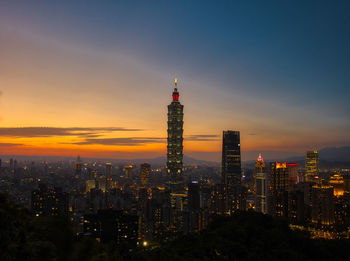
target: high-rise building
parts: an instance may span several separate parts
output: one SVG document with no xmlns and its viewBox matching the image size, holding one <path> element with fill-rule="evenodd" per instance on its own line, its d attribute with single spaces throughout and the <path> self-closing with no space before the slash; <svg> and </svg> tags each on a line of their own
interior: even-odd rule
<svg viewBox="0 0 350 261">
<path fill-rule="evenodd" d="M 300 182 L 301 182 L 301 178 L 299 174 L 298 169 L 299 164 L 297 163 L 287 163 L 288 173 L 289 184 L 290 188 L 294 186 L 296 184 Z"/>
<path fill-rule="evenodd" d="M 75 176 L 76 180 L 77 179 L 81 178 L 82 171 L 82 167 L 83 163 L 81 161 L 80 155 L 79 157 L 78 155 L 77 160 L 74 166 Z"/>
<path fill-rule="evenodd" d="M 188 186 L 188 206 L 191 211 L 196 211 L 200 210 L 200 187 L 198 181 L 192 181 Z"/>
<path fill-rule="evenodd" d="M 184 107 L 179 101 L 179 93 L 177 89 L 177 80 L 175 77 L 175 85 L 174 90 L 172 96 L 172 101 L 170 105 L 168 105 L 168 131 L 167 146 L 167 159 L 168 183 L 168 187 L 171 192 L 175 193 L 184 191 L 183 171 L 183 115 L 184 117 L 183 108 Z"/>
<path fill-rule="evenodd" d="M 227 185 L 229 190 L 231 186 L 236 185 L 241 183 L 241 164 L 240 141 L 240 131 L 224 131 L 223 134 L 222 157 L 222 175 L 223 183 Z"/>
<path fill-rule="evenodd" d="M 130 179 L 132 176 L 132 170 L 133 166 L 132 165 L 128 165 L 126 166 L 125 166 L 123 170 L 124 170 L 124 175 L 125 173 L 124 177 L 128 179 Z"/>
<path fill-rule="evenodd" d="M 113 242 L 119 244 L 129 244 L 130 247 L 137 245 L 138 237 L 138 218 L 136 215 L 132 215 L 124 213 L 123 211 L 111 209 L 99 209 L 96 216 L 96 214 L 89 214 L 84 216 L 84 232 L 89 233 L 93 236 L 100 239 L 102 243 L 108 243 Z"/>
<path fill-rule="evenodd" d="M 151 169 L 151 165 L 147 163 L 143 163 L 142 165 L 141 163 L 141 183 L 142 185 L 146 185 L 149 184 Z"/>
<path fill-rule="evenodd" d="M 268 202 L 267 206 L 268 214 L 275 216 L 283 216 L 288 217 L 288 189 L 289 185 L 288 174 L 288 168 L 286 162 L 271 162 L 270 165 L 270 172 L 268 178 Z"/>
<path fill-rule="evenodd" d="M 344 183 L 344 179 L 343 176 L 336 174 L 335 174 L 331 176 L 329 181 L 329 185 L 333 186 L 334 190 L 334 196 L 339 197 L 343 196 L 344 194 L 345 187 Z"/>
<path fill-rule="evenodd" d="M 241 194 L 243 191 L 241 185 L 241 164 L 240 141 L 240 131 L 224 131 L 223 134 L 222 157 L 222 183 L 226 186 L 227 200 L 227 211 L 230 213 L 238 209 L 242 209 L 242 200 L 243 198 Z"/>
<path fill-rule="evenodd" d="M 105 173 L 107 178 L 111 177 L 112 171 L 112 164 L 110 163 L 106 163 L 105 168 L 105 172 L 107 173 Z"/>
<path fill-rule="evenodd" d="M 86 180 L 86 187 L 85 185 L 86 189 L 86 193 L 90 192 L 91 189 L 95 189 L 97 187 L 96 184 L 96 180 L 94 179 L 88 179 L 90 180 Z"/>
<path fill-rule="evenodd" d="M 343 175 L 344 187 L 344 192 L 350 193 L 350 175 Z"/>
<path fill-rule="evenodd" d="M 305 211 L 304 196 L 304 192 L 298 188 L 287 192 L 289 193 L 288 194 L 288 218 L 291 223 L 295 224 L 299 224 L 304 222 L 305 220 Z"/>
<path fill-rule="evenodd" d="M 316 185 L 312 187 L 312 222 L 319 225 L 330 225 L 334 224 L 334 207 L 333 194 L 334 194 L 332 186 L 318 185 Z"/>
<path fill-rule="evenodd" d="M 57 188 L 49 189 L 46 184 L 39 184 L 39 189 L 32 191 L 31 200 L 31 206 L 32 212 L 34 216 L 49 216 L 68 215 L 68 195 L 63 192 L 61 188 Z"/>
<path fill-rule="evenodd" d="M 307 151 L 306 155 L 305 168 L 306 168 L 305 179 L 306 182 L 311 182 L 315 180 L 315 178 L 318 178 L 319 166 L 318 167 L 319 160 L 318 151 Z"/>
<path fill-rule="evenodd" d="M 90 214 L 85 214 L 83 218 L 84 218 L 83 225 L 83 231 L 85 235 L 88 235 L 94 238 L 99 241 L 100 241 L 101 237 L 100 232 L 101 234 L 101 225 L 97 214 L 88 213 Z"/>
<path fill-rule="evenodd" d="M 266 168 L 265 163 L 260 153 L 255 164 L 255 207 L 256 211 L 264 213 L 268 212 L 267 211 L 266 207 L 267 187 L 267 174 L 265 170 Z"/>
<path fill-rule="evenodd" d="M 226 186 L 223 184 L 217 184 L 215 185 L 214 185 L 211 192 L 210 205 L 210 213 L 213 214 L 218 215 L 222 215 L 226 214 L 226 205 L 227 199 Z"/>
<path fill-rule="evenodd" d="M 105 168 L 105 191 L 110 191 L 112 187 L 112 176 L 111 178 L 112 172 L 112 164 L 110 163 L 106 163 Z"/>
</svg>

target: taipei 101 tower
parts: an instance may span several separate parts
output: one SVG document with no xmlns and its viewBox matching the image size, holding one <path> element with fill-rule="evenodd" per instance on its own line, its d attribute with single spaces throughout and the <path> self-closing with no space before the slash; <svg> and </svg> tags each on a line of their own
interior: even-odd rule
<svg viewBox="0 0 350 261">
<path fill-rule="evenodd" d="M 177 89 L 177 79 L 175 78 L 175 83 L 174 90 L 172 96 L 172 101 L 170 105 L 168 105 L 168 126 L 167 151 L 167 155 L 168 187 L 172 193 L 180 193 L 184 191 L 183 170 L 183 106 L 179 101 L 179 93 Z"/>
</svg>

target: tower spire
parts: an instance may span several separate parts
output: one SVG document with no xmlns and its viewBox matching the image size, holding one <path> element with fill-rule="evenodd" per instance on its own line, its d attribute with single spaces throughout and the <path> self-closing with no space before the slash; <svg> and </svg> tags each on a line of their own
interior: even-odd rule
<svg viewBox="0 0 350 261">
<path fill-rule="evenodd" d="M 179 97 L 179 93 L 177 89 L 177 84 L 178 80 L 175 76 L 174 81 L 174 90 L 172 95 L 173 99 L 173 101 L 178 101 Z"/>
</svg>

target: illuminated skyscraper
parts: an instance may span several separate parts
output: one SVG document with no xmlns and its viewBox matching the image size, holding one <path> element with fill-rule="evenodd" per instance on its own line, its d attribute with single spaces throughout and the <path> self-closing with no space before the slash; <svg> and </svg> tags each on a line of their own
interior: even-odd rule
<svg viewBox="0 0 350 261">
<path fill-rule="evenodd" d="M 132 176 L 132 170 L 133 166 L 132 165 L 128 165 L 126 166 L 125 166 L 123 170 L 124 170 L 124 177 L 128 179 L 130 179 Z"/>
<path fill-rule="evenodd" d="M 287 163 L 288 173 L 289 184 L 290 188 L 294 186 L 296 184 L 302 181 L 302 177 L 299 173 L 298 170 L 299 164 L 297 163 Z"/>
<path fill-rule="evenodd" d="M 77 158 L 77 160 L 74 166 L 75 174 L 75 178 L 77 179 L 81 178 L 82 170 L 82 166 L 83 164 L 79 155 Z"/>
<path fill-rule="evenodd" d="M 268 178 L 268 214 L 276 216 L 283 216 L 287 217 L 288 213 L 288 190 L 289 186 L 287 162 L 271 162 L 270 165 L 270 172 Z"/>
<path fill-rule="evenodd" d="M 343 176 L 336 174 L 331 176 L 329 181 L 329 185 L 333 186 L 334 190 L 334 196 L 338 197 L 342 197 L 344 194 L 345 187 L 344 183 L 344 179 Z"/>
<path fill-rule="evenodd" d="M 91 189 L 95 189 L 96 187 L 96 180 L 92 179 L 88 179 L 90 180 L 86 180 L 86 193 L 90 192 Z"/>
<path fill-rule="evenodd" d="M 112 164 L 110 163 L 106 163 L 105 168 L 105 172 L 106 176 L 105 174 L 106 179 L 105 184 L 106 182 L 106 191 L 109 191 L 112 187 L 112 176 L 111 178 L 112 172 Z"/>
<path fill-rule="evenodd" d="M 147 163 L 143 163 L 145 164 L 141 164 L 141 183 L 142 185 L 146 185 L 149 184 L 150 175 L 151 171 L 151 165 Z"/>
<path fill-rule="evenodd" d="M 168 182 L 168 187 L 171 192 L 184 192 L 183 169 L 183 115 L 183 106 L 179 101 L 179 93 L 177 89 L 177 80 L 175 77 L 175 85 L 174 90 L 172 96 L 172 101 L 170 105 L 168 105 L 168 122 L 167 155 L 167 169 L 169 177 Z"/>
<path fill-rule="evenodd" d="M 107 178 L 111 177 L 112 171 L 112 164 L 110 163 L 106 163 L 105 168 L 106 176 Z"/>
<path fill-rule="evenodd" d="M 314 181 L 315 178 L 318 178 L 318 155 L 318 151 L 307 151 L 306 156 L 305 169 L 306 167 L 305 180 L 306 182 L 310 182 Z"/>
<path fill-rule="evenodd" d="M 231 213 L 238 209 L 242 209 L 243 205 L 241 201 L 244 199 L 243 192 L 241 185 L 241 164 L 240 141 L 240 131 L 224 131 L 223 134 L 222 160 L 222 183 L 226 185 L 227 201 L 227 212 Z"/>
<path fill-rule="evenodd" d="M 268 212 L 267 211 L 266 206 L 267 186 L 267 174 L 265 170 L 265 163 L 260 153 L 255 165 L 255 203 L 256 211 L 264 213 Z"/>
</svg>

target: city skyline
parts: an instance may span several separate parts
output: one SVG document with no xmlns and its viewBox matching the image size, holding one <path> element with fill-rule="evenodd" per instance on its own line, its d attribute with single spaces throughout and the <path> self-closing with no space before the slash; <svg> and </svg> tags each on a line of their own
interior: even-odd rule
<svg viewBox="0 0 350 261">
<path fill-rule="evenodd" d="M 0 2 L 0 260 L 87 260 L 279 260 L 283 257 L 295 260 L 347 260 L 350 243 L 350 120 L 349 116 L 350 52 L 350 2 L 248 1 L 154 1 L 92 0 L 58 1 L 36 0 L 28 1 L 13 0 Z"/>
<path fill-rule="evenodd" d="M 302 10 L 295 4 L 267 4 L 259 8 L 240 3 L 215 5 L 205 2 L 197 13 L 195 4 L 172 5 L 164 4 L 134 7 L 126 3 L 109 3 L 102 7 L 89 1 L 82 7 L 62 2 L 50 5 L 38 0 L 36 5 L 13 1 L 0 4 L 0 52 L 3 58 L 0 62 L 0 142 L 1 154 L 16 155 L 48 155 L 105 158 L 143 158 L 166 155 L 166 111 L 173 78 L 178 77 L 182 101 L 187 106 L 184 134 L 184 154 L 201 159 L 220 159 L 221 133 L 224 129 L 240 130 L 243 155 L 245 151 L 286 151 L 303 154 L 308 150 L 319 150 L 325 147 L 350 145 L 348 110 L 349 60 L 347 47 L 350 43 L 348 21 L 344 5 L 310 4 Z M 280 19 L 280 24 L 274 23 L 274 18 Z"/>
</svg>

